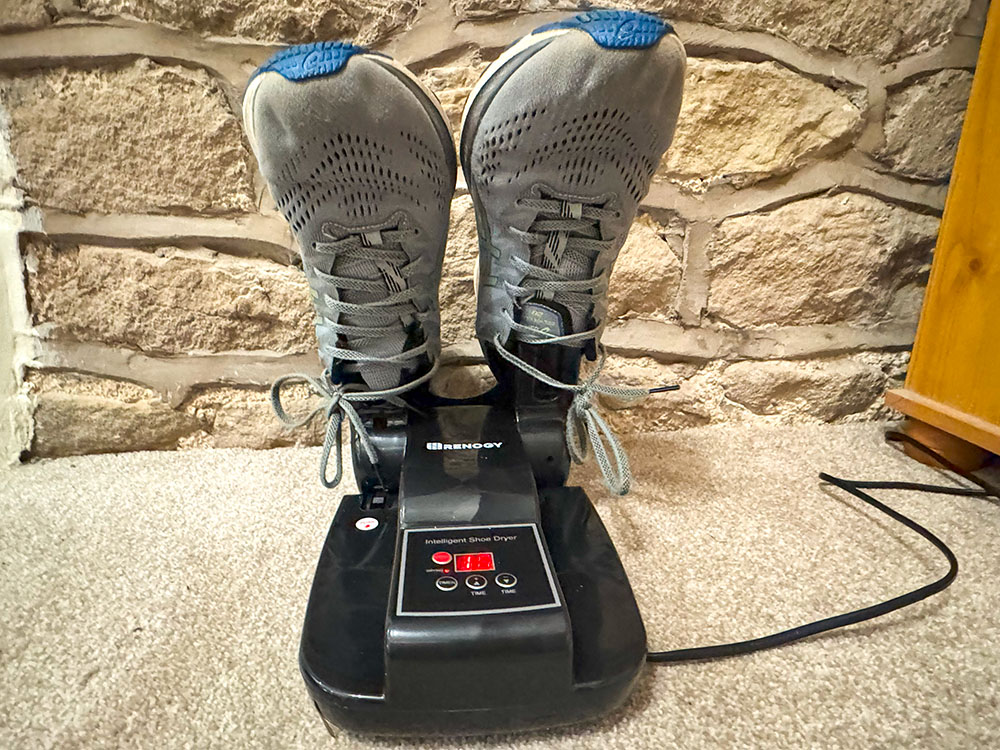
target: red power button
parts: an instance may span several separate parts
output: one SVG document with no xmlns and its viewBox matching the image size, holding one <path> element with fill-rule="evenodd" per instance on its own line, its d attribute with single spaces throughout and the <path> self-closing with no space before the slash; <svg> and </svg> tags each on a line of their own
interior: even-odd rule
<svg viewBox="0 0 1000 750">
<path fill-rule="evenodd" d="M 439 551 L 434 553 L 431 557 L 432 561 L 436 564 L 441 565 L 445 565 L 452 561 L 452 556 L 449 552 L 443 551 Z"/>
</svg>

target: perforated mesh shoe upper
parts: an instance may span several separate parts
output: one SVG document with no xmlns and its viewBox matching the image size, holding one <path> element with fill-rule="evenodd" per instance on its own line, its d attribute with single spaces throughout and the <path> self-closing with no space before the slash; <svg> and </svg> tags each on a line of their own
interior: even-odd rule
<svg viewBox="0 0 1000 750">
<path fill-rule="evenodd" d="M 599 335 L 605 317 L 607 278 L 657 166 L 672 137 L 681 101 L 685 58 L 682 46 L 668 25 L 654 16 L 624 11 L 594 11 L 540 29 L 511 47 L 485 74 L 466 108 L 461 144 L 462 162 L 479 217 L 480 253 L 477 334 L 481 340 L 554 340 L 573 345 Z"/>
<path fill-rule="evenodd" d="M 244 117 L 249 137 L 272 196 L 296 236 L 316 310 L 320 354 L 335 380 L 361 379 L 372 389 L 394 388 L 435 359 L 439 350 L 438 288 L 455 176 L 455 157 L 447 126 L 436 104 L 405 71 L 385 57 L 348 44 L 326 43 L 289 48 L 261 67 L 249 84 L 244 102 Z"/>
<path fill-rule="evenodd" d="M 657 17 L 629 11 L 593 11 L 539 29 L 507 50 L 485 73 L 466 106 L 461 141 L 462 164 L 476 208 L 480 247 L 476 331 L 489 358 L 550 388 L 572 393 L 565 420 L 568 454 L 581 463 L 592 448 L 609 490 L 625 495 L 631 486 L 631 472 L 626 452 L 593 404 L 598 393 L 630 401 L 649 394 L 648 390 L 607 385 L 598 380 L 605 359 L 599 340 L 605 322 L 608 281 L 615 261 L 659 161 L 671 141 L 681 102 L 685 62 L 684 49 L 668 25 Z M 558 378 L 574 377 L 579 356 L 585 351 L 598 362 L 591 373 L 570 383 Z"/>
</svg>

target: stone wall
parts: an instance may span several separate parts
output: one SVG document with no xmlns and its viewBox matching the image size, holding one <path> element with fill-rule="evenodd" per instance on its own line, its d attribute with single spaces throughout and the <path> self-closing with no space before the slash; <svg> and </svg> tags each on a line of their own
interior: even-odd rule
<svg viewBox="0 0 1000 750">
<path fill-rule="evenodd" d="M 5 400 L 34 410 L 33 428 L 6 429 L 5 455 L 55 456 L 86 452 L 202 446 L 268 446 L 317 441 L 318 432 L 284 433 L 270 414 L 265 386 L 280 373 L 318 370 L 306 288 L 295 265 L 295 248 L 262 183 L 238 121 L 238 99 L 251 71 L 283 43 L 355 37 L 407 62 L 438 94 L 455 125 L 478 73 L 514 38 L 577 7 L 561 0 L 247 0 L 0 0 L 0 147 L 9 142 L 17 177 L 0 153 L 0 187 L 8 229 L 2 302 L 22 317 L 8 316 L 0 345 Z M 681 382 L 682 390 L 611 415 L 620 429 L 674 428 L 736 420 L 860 420 L 884 415 L 880 396 L 905 370 L 986 13 L 986 0 L 641 0 L 624 4 L 661 12 L 672 19 L 690 54 L 685 98 L 674 147 L 665 158 L 614 274 L 607 343 L 610 375 L 624 383 Z M 455 392 L 479 388 L 486 379 L 472 332 L 475 225 L 470 199 L 459 182 L 443 286 L 445 352 L 440 386 Z"/>
</svg>

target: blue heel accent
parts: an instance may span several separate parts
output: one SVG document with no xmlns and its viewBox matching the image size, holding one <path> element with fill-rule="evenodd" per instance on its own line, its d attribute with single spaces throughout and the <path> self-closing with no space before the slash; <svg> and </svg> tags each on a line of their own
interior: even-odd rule
<svg viewBox="0 0 1000 750">
<path fill-rule="evenodd" d="M 616 10 L 596 10 L 577 15 L 571 18 L 540 27 L 531 33 L 536 33 L 556 29 L 577 29 L 585 31 L 602 47 L 613 49 L 631 49 L 646 48 L 654 45 L 665 35 L 673 32 L 673 26 L 656 16 L 634 11 Z"/>
<path fill-rule="evenodd" d="M 265 72 L 277 72 L 289 81 L 300 81 L 332 74 L 342 69 L 350 57 L 356 54 L 368 52 L 365 48 L 346 42 L 318 42 L 293 46 L 276 53 L 255 71 L 251 79 Z"/>
</svg>

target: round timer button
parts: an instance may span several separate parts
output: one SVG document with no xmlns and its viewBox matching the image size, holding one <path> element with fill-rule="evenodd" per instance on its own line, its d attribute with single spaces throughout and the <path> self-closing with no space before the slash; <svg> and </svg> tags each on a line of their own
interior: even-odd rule
<svg viewBox="0 0 1000 750">
<path fill-rule="evenodd" d="M 443 591 L 453 591 L 458 585 L 457 579 L 451 576 L 442 576 L 437 579 L 435 583 L 437 588 Z"/>
<path fill-rule="evenodd" d="M 472 575 L 467 578 L 465 582 L 470 589 L 477 590 L 485 588 L 488 582 L 484 576 L 480 575 Z"/>
<path fill-rule="evenodd" d="M 439 551 L 432 554 L 431 559 L 433 563 L 440 565 L 445 565 L 452 561 L 452 556 L 449 552 L 443 551 Z"/>
<path fill-rule="evenodd" d="M 505 588 L 509 588 L 515 586 L 517 582 L 517 578 L 513 575 L 508 573 L 502 573 L 497 575 L 495 580 L 498 585 Z"/>
</svg>

